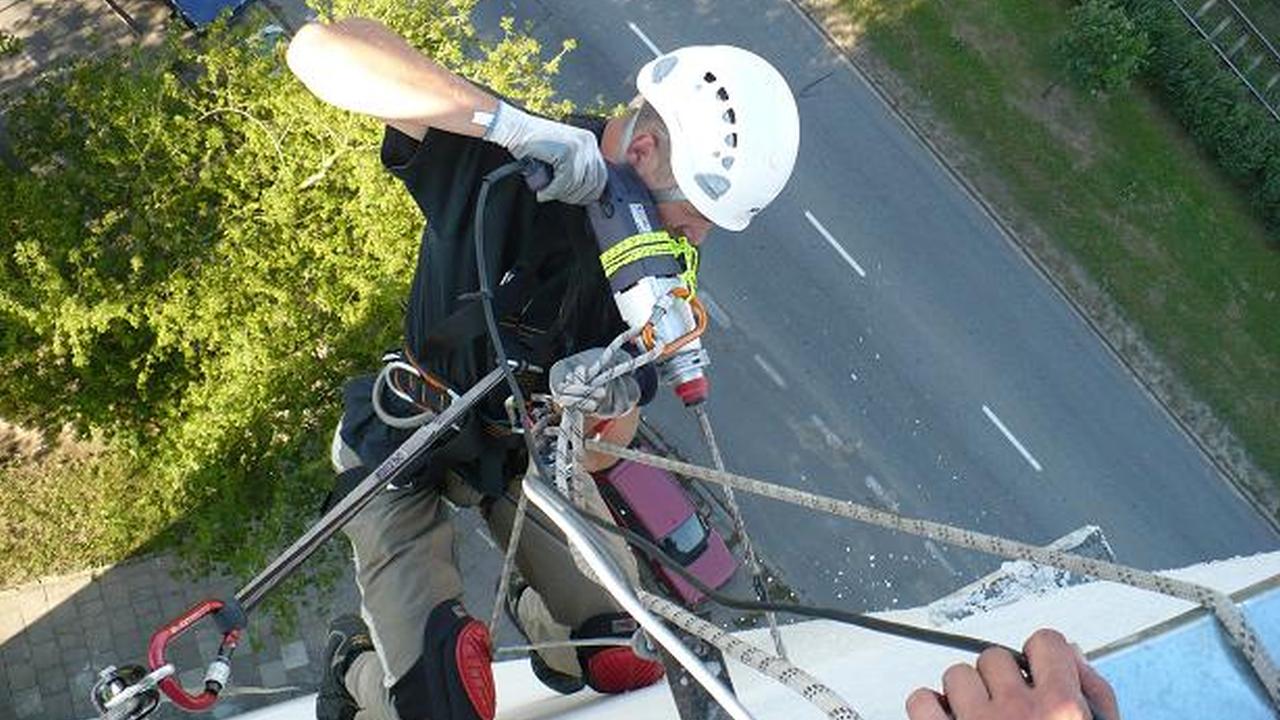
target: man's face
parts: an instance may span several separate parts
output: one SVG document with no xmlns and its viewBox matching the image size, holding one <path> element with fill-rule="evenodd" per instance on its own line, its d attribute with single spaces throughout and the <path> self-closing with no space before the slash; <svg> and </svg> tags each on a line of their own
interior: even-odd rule
<svg viewBox="0 0 1280 720">
<path fill-rule="evenodd" d="M 656 141 L 650 133 L 638 133 L 628 147 L 622 147 L 620 143 L 624 121 L 620 118 L 614 118 L 607 124 L 601 144 L 602 153 L 613 162 L 627 162 L 633 166 L 642 179 L 652 190 L 663 184 L 657 177 L 659 163 Z M 675 237 L 686 237 L 691 244 L 698 245 L 705 239 L 713 224 L 699 212 L 687 201 L 657 203 L 657 211 L 664 228 Z"/>
<path fill-rule="evenodd" d="M 658 203 L 656 207 L 660 219 L 664 227 L 672 236 L 677 237 L 683 236 L 693 245 L 699 245 L 704 239 L 714 224 L 706 218 L 688 201 L 672 202 Z"/>
</svg>

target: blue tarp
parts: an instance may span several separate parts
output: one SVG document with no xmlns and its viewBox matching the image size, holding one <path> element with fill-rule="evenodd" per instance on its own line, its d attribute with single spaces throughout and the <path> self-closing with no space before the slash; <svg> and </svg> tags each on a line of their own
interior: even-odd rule
<svg viewBox="0 0 1280 720">
<path fill-rule="evenodd" d="M 170 0 L 172 5 L 180 12 L 185 20 L 197 28 L 203 27 L 214 21 L 224 10 L 231 10 L 236 13 L 244 6 L 248 4 L 253 0 Z"/>
<path fill-rule="evenodd" d="M 1184 720 L 1188 718 L 1218 718 L 1234 720 L 1275 720 L 1275 710 L 1252 671 L 1230 644 L 1224 632 L 1212 617 L 1201 613 L 1196 619 L 1103 656 L 1095 665 L 1112 684 L 1119 700 L 1121 716 L 1146 720 Z M 1280 586 L 1272 585 L 1239 606 L 1273 659 L 1280 656 Z"/>
</svg>

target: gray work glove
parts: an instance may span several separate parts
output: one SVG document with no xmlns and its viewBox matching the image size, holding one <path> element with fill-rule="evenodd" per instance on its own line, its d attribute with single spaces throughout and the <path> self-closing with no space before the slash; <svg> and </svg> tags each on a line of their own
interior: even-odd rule
<svg viewBox="0 0 1280 720">
<path fill-rule="evenodd" d="M 557 361 L 550 370 L 549 382 L 553 400 L 561 407 L 575 407 L 587 414 L 605 418 L 620 417 L 638 405 L 641 395 L 640 385 L 630 372 L 598 388 L 591 388 L 587 381 L 586 370 L 604 353 L 601 348 L 593 348 L 575 354 Z M 631 356 L 623 351 L 618 351 L 604 369 L 632 360 Z"/>
<path fill-rule="evenodd" d="M 540 202 L 554 200 L 580 205 L 585 205 L 599 198 L 603 191 L 607 176 L 606 166 L 595 135 L 588 131 L 532 115 L 500 100 L 498 107 L 484 137 L 508 150 L 517 159 L 532 157 L 552 165 L 553 176 L 549 185 L 536 193 Z"/>
</svg>

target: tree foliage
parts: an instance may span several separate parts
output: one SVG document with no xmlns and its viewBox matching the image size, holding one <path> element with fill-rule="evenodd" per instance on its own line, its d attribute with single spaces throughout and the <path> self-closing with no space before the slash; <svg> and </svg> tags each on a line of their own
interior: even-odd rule
<svg viewBox="0 0 1280 720">
<path fill-rule="evenodd" d="M 1093 93 L 1108 93 L 1124 88 L 1142 68 L 1150 51 L 1150 44 L 1146 35 L 1113 0 L 1085 0 L 1068 12 L 1069 26 L 1058 47 L 1068 75 L 1074 83 Z"/>
<path fill-rule="evenodd" d="M 251 16 L 234 27 L 219 24 L 195 42 L 174 36 L 161 48 L 86 60 L 31 90 L 9 110 L 7 120 L 14 150 L 25 171 L 0 176 L 0 416 L 52 432 L 66 425 L 106 439 L 116 471 L 108 478 L 57 475 L 68 497 L 82 497 L 101 528 L 53 554 L 90 562 L 109 561 L 157 537 L 177 540 L 194 558 L 245 573 L 308 522 L 328 483 L 327 444 L 344 378 L 370 366 L 381 350 L 399 344 L 401 310 L 416 254 L 422 216 L 378 162 L 379 125 L 317 102 L 284 67 L 283 47 L 252 32 L 264 20 Z M 479 39 L 468 17 L 475 0 L 360 0 L 359 14 L 380 18 L 439 61 L 543 112 L 565 111 L 549 81 L 561 55 L 545 60 L 537 42 L 507 23 L 505 37 L 494 44 Z M 0 511 L 12 519 L 43 517 L 18 492 L 0 493 Z M 0 533 L 0 552 L 27 553 L 33 534 Z M 354 1 L 337 3 L 339 14 L 356 10 Z"/>
<path fill-rule="evenodd" d="M 23 46 L 23 42 L 21 38 L 8 32 L 0 31 L 0 58 L 10 57 L 19 54 L 22 50 Z"/>
</svg>

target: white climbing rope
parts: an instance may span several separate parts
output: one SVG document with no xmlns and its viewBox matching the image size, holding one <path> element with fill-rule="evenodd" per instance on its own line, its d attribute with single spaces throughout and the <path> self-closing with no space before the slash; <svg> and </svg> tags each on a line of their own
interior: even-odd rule
<svg viewBox="0 0 1280 720">
<path fill-rule="evenodd" d="M 689 648 L 684 645 L 676 635 L 650 612 L 641 601 L 620 568 L 611 559 L 599 536 L 561 496 L 537 477 L 529 475 L 524 478 L 523 491 L 530 499 L 562 532 L 571 546 L 578 547 L 584 558 L 594 569 L 592 576 L 641 627 L 652 640 L 666 649 L 734 720 L 753 720 L 753 716 L 741 703 L 733 692 L 702 664 Z"/>
<path fill-rule="evenodd" d="M 833 720 L 861 720 L 861 716 L 842 698 L 818 679 L 792 664 L 785 658 L 773 655 L 736 637 L 725 630 L 700 618 L 668 600 L 639 589 L 638 596 L 647 608 L 661 615 L 673 624 L 715 646 L 726 656 L 780 683 L 817 707 Z"/>
<path fill-rule="evenodd" d="M 745 519 L 737 502 L 733 489 L 722 485 L 735 527 L 735 531 L 741 542 L 745 558 L 752 573 L 754 590 L 758 600 L 769 603 L 768 589 L 763 579 L 763 570 L 746 529 Z M 698 420 L 715 468 L 720 471 L 725 471 L 725 465 L 705 407 L 701 404 L 694 407 L 694 412 Z M 765 614 L 773 642 L 778 656 L 785 659 L 787 656 L 777 621 L 776 613 L 768 610 Z"/>
<path fill-rule="evenodd" d="M 586 443 L 586 449 L 646 464 L 792 504 L 929 539 L 1010 559 L 1025 560 L 1194 602 L 1210 610 L 1223 628 L 1232 644 L 1247 661 L 1276 708 L 1280 710 L 1280 676 L 1274 662 L 1241 611 L 1225 593 L 1201 585 L 1083 556 L 1063 552 L 927 520 L 910 518 L 849 501 L 835 499 L 723 471 L 708 468 L 589 439 Z"/>
<path fill-rule="evenodd" d="M 659 344 L 646 353 L 622 363 L 605 367 L 626 343 L 638 337 L 644 327 L 627 329 L 615 337 L 591 366 L 575 368 L 563 384 L 555 390 L 555 397 L 562 406 L 560 423 L 556 435 L 555 456 L 555 487 L 575 508 L 584 509 L 583 495 L 577 479 L 577 464 L 583 453 L 583 416 L 595 410 L 608 383 L 660 357 L 664 346 Z M 491 615 L 489 627 L 491 637 L 495 637 L 501 611 L 509 586 L 517 548 L 521 537 L 527 508 L 527 500 L 521 491 L 499 578 L 498 589 Z M 570 552 L 576 566 L 587 577 L 598 583 L 593 571 L 576 547 L 571 545 Z M 658 321 L 670 305 L 669 299 L 656 305 L 650 322 Z"/>
</svg>

